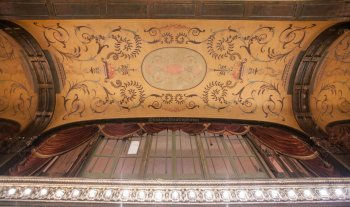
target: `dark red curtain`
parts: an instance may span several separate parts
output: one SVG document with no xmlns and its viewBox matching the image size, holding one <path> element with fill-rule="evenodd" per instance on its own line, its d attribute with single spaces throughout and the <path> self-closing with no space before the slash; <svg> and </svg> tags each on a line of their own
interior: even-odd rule
<svg viewBox="0 0 350 207">
<path fill-rule="evenodd" d="M 139 133 L 157 133 L 163 130 L 181 130 L 190 134 L 199 134 L 206 130 L 211 133 L 215 133 L 220 134 L 224 133 L 239 134 L 244 134 L 250 131 L 250 133 L 266 146 L 280 153 L 300 160 L 306 166 L 316 173 L 321 176 L 339 176 L 332 167 L 326 166 L 315 150 L 314 150 L 306 143 L 299 138 L 287 132 L 274 128 L 268 128 L 256 126 L 252 127 L 230 124 L 213 124 L 191 123 L 180 124 L 176 123 L 158 124 L 108 124 L 100 126 L 100 131 L 106 136 L 112 138 L 121 138 L 133 135 Z M 31 175 L 50 161 L 52 157 L 65 153 L 79 146 L 98 134 L 99 130 L 97 125 L 77 127 L 61 131 L 54 135 L 48 138 L 42 143 L 29 155 L 25 161 L 10 170 L 10 175 Z"/>
<path fill-rule="evenodd" d="M 41 167 L 47 163 L 52 157 L 62 154 L 71 150 L 79 146 L 92 138 L 98 134 L 99 128 L 94 125 L 92 126 L 87 126 L 71 128 L 66 130 L 63 130 L 49 137 L 36 148 L 32 152 L 26 159 L 26 160 L 13 168 L 9 170 L 10 175 L 31 175 L 37 171 Z"/>
<path fill-rule="evenodd" d="M 312 171 L 316 174 L 321 177 L 340 177 L 341 175 L 332 165 L 328 164 L 325 163 L 320 157 L 316 157 L 316 158 L 309 160 L 300 160 L 301 163 L 307 168 Z"/>
<path fill-rule="evenodd" d="M 323 160 L 319 156 L 317 152 L 311 148 L 308 144 L 304 142 L 298 137 L 287 132 L 274 128 L 268 128 L 256 126 L 250 128 L 250 133 L 262 143 L 271 149 L 276 151 L 287 156 L 297 159 L 310 170 L 322 177 L 336 177 L 340 176 L 340 173 L 334 169 L 334 167 L 330 165 L 327 166 Z"/>
<path fill-rule="evenodd" d="M 350 149 L 350 123 L 341 123 L 343 124 L 338 124 L 334 126 L 326 128 L 327 133 L 329 136 L 329 140 L 331 143 L 341 147 L 345 149 L 344 151 L 349 151 Z"/>
<path fill-rule="evenodd" d="M 211 133 L 215 133 L 219 134 L 228 133 L 232 134 L 241 135 L 246 134 L 249 130 L 250 127 L 248 126 L 239 125 L 231 124 L 210 124 L 207 129 L 207 131 Z"/>
<path fill-rule="evenodd" d="M 206 125 L 204 124 L 196 124 L 190 123 L 182 124 L 174 123 L 172 124 L 169 123 L 165 124 L 144 124 L 140 125 L 145 132 L 148 133 L 157 133 L 164 130 L 168 129 L 171 130 L 181 130 L 187 133 L 192 134 L 198 134 L 202 132 L 206 129 Z"/>
<path fill-rule="evenodd" d="M 9 170 L 9 174 L 13 176 L 30 176 L 32 175 L 39 170 L 49 162 L 52 158 L 41 158 L 31 155 L 24 161 L 25 162 L 19 164 L 15 167 L 14 167 Z"/>
<path fill-rule="evenodd" d="M 160 123 L 144 123 L 142 124 L 107 124 L 100 127 L 103 134 L 108 137 L 113 138 L 120 138 L 127 137 L 131 135 L 143 132 L 152 134 L 153 133 L 158 133 L 164 130 L 181 130 L 186 133 L 193 134 L 197 134 L 201 133 L 206 130 L 211 133 L 215 133 L 220 134 L 224 133 L 239 134 L 244 134 L 249 131 L 249 127 L 240 125 L 226 124 L 213 124 L 191 123 L 180 124 L 178 123 L 166 123 L 168 124 Z"/>
<path fill-rule="evenodd" d="M 268 147 L 282 154 L 292 157 L 308 159 L 314 158 L 316 152 L 304 142 L 299 139 L 299 138 L 295 136 L 290 133 L 274 128 L 268 128 L 256 126 L 250 127 L 250 133 L 254 135 L 259 141 Z"/>
<path fill-rule="evenodd" d="M 79 127 L 72 128 L 61 131 L 54 135 L 48 138 L 42 143 L 40 144 L 38 148 L 34 149 L 34 152 L 37 157 L 42 157 L 42 158 L 55 156 L 66 152 L 71 150 L 79 146 L 89 140 L 98 133 L 99 129 L 96 125 L 87 126 Z"/>
<path fill-rule="evenodd" d="M 142 130 L 138 124 L 105 124 L 100 127 L 101 131 L 106 137 L 111 138 L 122 138 L 130 136 L 134 134 L 140 133 Z"/>
</svg>

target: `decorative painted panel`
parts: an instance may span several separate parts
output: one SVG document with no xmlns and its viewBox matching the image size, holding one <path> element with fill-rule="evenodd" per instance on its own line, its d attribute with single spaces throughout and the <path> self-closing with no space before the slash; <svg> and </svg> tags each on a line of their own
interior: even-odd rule
<svg viewBox="0 0 350 207">
<path fill-rule="evenodd" d="M 0 30 L 0 118 L 13 120 L 21 124 L 22 129 L 28 125 L 33 120 L 37 105 L 37 96 L 33 90 L 33 81 L 29 73 L 27 62 L 20 46 L 8 35 L 4 32 Z"/>
<path fill-rule="evenodd" d="M 156 88 L 163 90 L 174 91 L 178 91 L 185 90 L 193 88 L 202 82 L 206 74 L 206 63 L 204 59 L 200 54 L 193 50 L 187 48 L 171 47 L 169 48 L 161 48 L 154 51 L 145 56 L 142 65 L 142 73 L 144 78 L 148 84 Z"/>
<path fill-rule="evenodd" d="M 49 128 L 72 122 L 101 119 L 151 117 L 183 117 L 239 119 L 273 122 L 298 128 L 291 109 L 291 97 L 287 93 L 288 83 L 294 61 L 301 50 L 305 50 L 312 40 L 322 31 L 336 22 L 304 22 L 228 21 L 187 20 L 46 20 L 41 21 L 21 21 L 17 22 L 33 34 L 44 48 L 46 48 L 58 57 L 58 61 L 64 68 L 66 83 L 57 101 L 55 114 Z"/>
<path fill-rule="evenodd" d="M 311 110 L 318 125 L 324 128 L 330 123 L 345 120 L 350 120 L 350 33 L 348 30 L 332 44 L 320 67 L 318 77 L 317 75 L 310 104 L 311 106 Z"/>
</svg>

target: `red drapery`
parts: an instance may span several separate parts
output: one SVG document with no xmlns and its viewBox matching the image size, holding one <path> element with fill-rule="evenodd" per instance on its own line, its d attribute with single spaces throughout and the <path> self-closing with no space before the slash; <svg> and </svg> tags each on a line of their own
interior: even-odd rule
<svg viewBox="0 0 350 207">
<path fill-rule="evenodd" d="M 190 124 L 191 123 L 181 124 L 176 123 L 158 124 L 107 124 L 100 126 L 100 130 L 107 138 L 122 138 L 141 133 L 157 133 L 165 129 L 174 130 L 181 130 L 190 134 L 199 134 L 206 130 L 211 133 L 221 134 L 225 133 L 236 134 L 244 134 L 250 131 L 250 133 L 266 146 L 280 153 L 300 160 L 305 165 L 321 176 L 338 176 L 337 172 L 332 168 L 325 166 L 315 150 L 314 150 L 306 143 L 299 138 L 291 134 L 278 129 L 261 127 L 257 126 L 251 127 L 241 125 L 225 124 L 204 124 L 200 123 Z M 47 163 L 51 158 L 69 151 L 79 146 L 98 134 L 99 127 L 95 125 L 90 126 L 77 127 L 61 131 L 54 135 L 48 138 L 35 149 L 33 151 L 24 162 L 15 167 L 10 170 L 10 175 L 30 175 Z"/>
<path fill-rule="evenodd" d="M 287 132 L 274 128 L 268 128 L 256 126 L 250 128 L 250 133 L 252 134 L 262 143 L 268 147 L 282 154 L 300 159 L 311 159 L 315 157 L 315 151 L 309 147 L 309 145 L 302 141 L 297 137 Z"/>
<path fill-rule="evenodd" d="M 130 136 L 136 134 L 141 133 L 142 130 L 138 124 L 107 124 L 100 126 L 100 128 L 101 131 L 106 137 L 111 138 L 122 138 Z"/>
<path fill-rule="evenodd" d="M 29 155 L 24 162 L 23 162 L 14 167 L 9 170 L 9 174 L 13 176 L 31 176 L 45 165 L 52 159 L 50 158 L 41 158 L 31 155 Z"/>
<path fill-rule="evenodd" d="M 166 129 L 171 130 L 181 130 L 186 133 L 193 134 L 199 134 L 206 130 L 211 133 L 224 134 L 222 133 L 239 134 L 244 134 L 249 131 L 249 127 L 241 125 L 225 124 L 213 124 L 191 123 L 182 124 L 176 123 L 159 124 L 155 123 L 144 123 L 142 124 L 107 124 L 100 127 L 102 133 L 106 136 L 110 138 L 120 138 L 127 137 L 131 135 L 143 132 L 151 134 L 153 133 L 157 133 Z"/>
<path fill-rule="evenodd" d="M 38 157 L 42 157 L 42 158 L 55 156 L 64 153 L 73 149 L 79 146 L 89 140 L 96 135 L 99 130 L 98 126 L 93 125 L 91 126 L 87 126 L 71 128 L 66 130 L 61 131 L 45 140 L 42 144 L 40 144 L 38 148 L 34 149 L 34 154 Z"/>
<path fill-rule="evenodd" d="M 181 130 L 187 133 L 192 134 L 198 134 L 202 132 L 207 128 L 206 124 L 189 124 L 191 123 L 184 124 L 180 124 L 174 123 L 176 124 L 172 124 L 168 123 L 170 124 L 139 124 L 146 133 L 157 133 L 164 130 L 168 129 L 171 130 Z"/>
<path fill-rule="evenodd" d="M 328 165 L 324 163 L 324 162 L 320 157 L 316 157 L 316 158 L 309 160 L 301 160 L 299 161 L 308 168 L 319 176 L 322 177 L 339 177 L 342 175 L 336 170 L 335 170 L 333 166 L 328 164 Z"/>
<path fill-rule="evenodd" d="M 329 139 L 331 143 L 335 144 L 344 148 L 347 150 L 350 150 L 350 123 L 345 123 L 341 124 L 338 124 L 332 127 L 327 127 L 326 129 L 328 136 L 329 134 Z"/>
<path fill-rule="evenodd" d="M 298 159 L 302 163 L 308 168 L 314 172 L 319 176 L 326 177 L 337 177 L 341 174 L 335 170 L 332 166 L 326 166 L 322 159 L 318 155 L 317 151 L 313 150 L 308 144 L 304 142 L 299 138 L 295 136 L 290 133 L 274 128 L 268 128 L 256 126 L 250 128 L 250 132 L 262 143 L 269 148 L 287 156 Z"/>
<path fill-rule="evenodd" d="M 228 133 L 238 135 L 242 135 L 247 133 L 248 132 L 249 132 L 250 127 L 248 126 L 239 125 L 231 124 L 210 124 L 207 129 L 207 131 L 211 133 L 215 133 L 219 134 Z"/>
<path fill-rule="evenodd" d="M 73 149 L 88 141 L 93 137 L 97 135 L 99 128 L 96 126 L 84 126 L 82 127 L 76 127 L 61 131 L 54 135 L 48 138 L 35 149 L 32 152 L 25 161 L 13 168 L 9 170 L 10 175 L 31 175 L 37 171 L 40 167 L 44 165 L 54 156 L 60 155 Z"/>
</svg>

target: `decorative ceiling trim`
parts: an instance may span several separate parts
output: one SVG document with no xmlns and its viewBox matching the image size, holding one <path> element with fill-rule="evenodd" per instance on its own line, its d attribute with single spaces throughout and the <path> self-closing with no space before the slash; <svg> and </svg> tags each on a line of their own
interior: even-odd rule
<svg viewBox="0 0 350 207">
<path fill-rule="evenodd" d="M 324 57 L 327 53 L 329 46 L 339 37 L 343 34 L 345 29 L 350 29 L 350 22 L 345 22 L 343 23 L 339 23 L 327 29 L 320 34 L 311 44 L 304 53 L 300 61 L 295 64 L 299 64 L 298 65 L 294 80 L 290 80 L 293 84 L 292 89 L 293 92 L 292 97 L 292 104 L 294 115 L 299 125 L 308 135 L 322 138 L 327 136 L 326 134 L 316 122 L 310 108 L 310 97 L 312 93 L 314 81 L 319 69 L 319 67 Z"/>
<path fill-rule="evenodd" d="M 326 178 L 322 179 L 294 179 L 238 180 L 232 180 L 214 181 L 210 180 L 190 181 L 138 180 L 129 180 L 125 181 L 100 179 L 98 180 L 74 178 L 70 179 L 54 178 L 0 177 L 0 205 L 9 204 L 14 201 L 16 205 L 23 204 L 29 205 L 44 206 L 52 205 L 56 206 L 77 205 L 102 205 L 114 206 L 117 204 L 141 204 L 145 205 L 184 204 L 210 204 L 216 206 L 220 204 L 231 205 L 249 205 L 256 204 L 260 205 L 278 206 L 289 204 L 311 206 L 345 206 L 350 204 L 350 182 L 349 178 L 337 179 Z"/>
<path fill-rule="evenodd" d="M 37 135 L 41 133 L 46 127 L 49 123 L 52 117 L 54 111 L 56 100 L 54 76 L 53 78 L 52 70 L 54 70 L 53 65 L 48 59 L 50 59 L 49 54 L 50 53 L 44 52 L 33 36 L 29 33 L 23 28 L 16 24 L 9 21 L 4 20 L 0 20 L 0 29 L 5 32 L 13 38 L 20 44 L 23 49 L 27 61 L 30 66 L 31 73 L 34 83 L 34 90 L 38 96 L 38 104 L 36 112 L 32 122 L 20 133 L 20 136 L 28 137 Z"/>
<path fill-rule="evenodd" d="M 323 20 L 336 19 L 343 20 L 350 17 L 350 3 L 344 0 L 332 1 L 317 0 L 313 1 L 305 0 L 291 1 L 276 0 L 264 1 L 223 0 L 219 1 L 211 0 L 169 0 L 165 1 L 153 0 L 136 0 L 132 1 L 126 0 L 107 0 L 103 1 L 93 0 L 30 0 L 32 1 L 19 0 L 15 1 L 6 1 L 0 3 L 0 18 L 5 19 L 64 19 L 101 18 L 105 19 L 112 18 L 138 19 L 143 18 L 160 19 L 164 18 L 191 19 L 263 19 L 286 20 Z"/>
</svg>

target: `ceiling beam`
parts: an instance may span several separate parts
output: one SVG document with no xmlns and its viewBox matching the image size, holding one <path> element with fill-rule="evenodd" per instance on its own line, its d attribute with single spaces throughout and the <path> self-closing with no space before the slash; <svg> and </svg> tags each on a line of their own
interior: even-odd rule
<svg viewBox="0 0 350 207">
<path fill-rule="evenodd" d="M 156 0 L 136 0 L 132 1 L 128 0 L 11 0 L 7 1 L 0 1 L 0 19 L 7 19 L 11 20 L 18 19 L 87 19 L 119 19 L 136 19 L 140 18 L 153 19 L 173 18 L 174 19 L 224 19 L 231 20 L 242 19 L 247 20 L 251 19 L 292 20 L 346 20 L 350 18 L 350 2 L 345 0 L 339 0 L 327 1 L 317 0 L 313 1 L 307 0 L 292 0 L 288 1 L 278 0 L 268 0 L 270 1 L 258 0 L 253 1 L 233 0 L 223 0 L 219 1 L 209 0 L 168 0 L 164 1 Z"/>
</svg>

